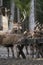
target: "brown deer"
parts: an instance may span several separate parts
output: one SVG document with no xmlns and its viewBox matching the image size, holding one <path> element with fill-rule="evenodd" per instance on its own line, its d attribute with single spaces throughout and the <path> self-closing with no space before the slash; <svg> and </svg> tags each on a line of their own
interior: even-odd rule
<svg viewBox="0 0 43 65">
<path fill-rule="evenodd" d="M 36 26 L 34 30 L 33 38 L 37 40 L 36 41 L 34 45 L 34 47 L 36 47 L 37 58 L 38 57 L 40 57 L 40 54 L 43 58 L 43 51 L 42 53 L 43 47 L 43 43 L 42 45 L 39 41 L 38 43 L 38 39 L 39 39 L 43 38 L 43 27 L 41 26 L 40 25 L 40 24 Z"/>
<path fill-rule="evenodd" d="M 13 57 L 14 57 L 14 53 L 13 48 L 14 45 L 19 43 L 21 40 L 20 40 L 22 36 L 17 34 L 7 34 L 3 35 L 0 35 L 0 45 L 1 45 L 7 48 L 8 52 L 8 58 L 9 56 L 9 46 L 11 48 Z"/>
<path fill-rule="evenodd" d="M 4 31 L 0 32 L 0 45 L 5 46 L 7 48 L 8 54 L 8 58 L 9 56 L 9 46 L 11 48 L 13 57 L 14 57 L 14 53 L 13 46 L 16 44 L 18 44 L 18 41 L 19 43 L 22 36 L 22 34 L 18 34 L 18 32 L 20 28 L 20 26 L 18 29 L 18 25 L 20 24 L 16 23 L 14 24 L 16 24 L 15 27 L 17 28 L 13 28 L 11 32 L 10 30 L 10 34 L 9 32 L 2 32 Z M 17 26 L 16 27 L 16 25 L 17 25 Z"/>
</svg>

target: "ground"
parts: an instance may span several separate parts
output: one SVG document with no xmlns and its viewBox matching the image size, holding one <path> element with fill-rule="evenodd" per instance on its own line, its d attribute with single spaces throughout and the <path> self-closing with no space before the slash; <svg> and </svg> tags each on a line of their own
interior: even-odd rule
<svg viewBox="0 0 43 65">
<path fill-rule="evenodd" d="M 0 65 L 43 65 L 43 60 L 34 60 L 30 59 L 32 60 L 26 59 L 15 59 L 9 58 L 11 59 L 0 59 Z"/>
<path fill-rule="evenodd" d="M 27 56 L 27 58 L 26 59 L 20 58 L 22 59 L 18 58 L 16 59 L 11 57 L 11 49 L 10 52 L 10 58 L 7 58 L 7 49 L 3 47 L 0 47 L 0 65 L 43 65 L 43 59 L 42 58 L 36 59 L 37 58 L 32 59 L 31 56 Z M 16 49 L 15 51 L 15 57 L 16 55 Z M 15 49 L 15 48 L 14 47 L 14 49 Z M 25 49 L 24 48 L 24 50 L 25 50 Z M 26 51 L 25 52 L 26 54 Z"/>
</svg>

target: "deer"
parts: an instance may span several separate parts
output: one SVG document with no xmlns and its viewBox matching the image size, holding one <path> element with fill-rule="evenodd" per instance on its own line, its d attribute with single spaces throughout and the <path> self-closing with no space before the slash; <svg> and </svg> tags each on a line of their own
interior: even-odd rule
<svg viewBox="0 0 43 65">
<path fill-rule="evenodd" d="M 22 36 L 18 34 L 3 34 L 5 35 L 0 35 L 0 45 L 1 45 L 7 48 L 8 54 L 8 58 L 9 56 L 9 46 L 11 48 L 13 57 L 14 57 L 14 50 L 13 49 L 14 45 L 19 44 L 20 41 L 21 43 L 21 38 Z"/>
<path fill-rule="evenodd" d="M 42 45 L 39 41 L 38 43 L 38 39 L 39 39 L 43 38 L 43 34 L 42 30 L 43 32 L 43 28 L 40 24 L 38 25 L 34 28 L 33 38 L 36 39 L 35 44 L 32 45 L 35 47 L 36 47 L 36 52 L 37 56 L 35 56 L 39 58 L 41 54 L 41 57 L 43 57 L 43 51 L 42 53 L 43 47 L 43 43 Z"/>
<path fill-rule="evenodd" d="M 23 38 L 23 35 L 19 33 L 18 34 L 19 29 L 22 29 L 20 27 L 22 26 L 17 23 L 16 22 L 14 26 L 15 26 L 12 30 L 11 29 L 9 33 L 9 31 L 3 32 L 4 31 L 0 32 L 0 45 L 1 45 L 7 48 L 8 54 L 8 58 L 9 56 L 9 48 L 10 46 L 12 53 L 13 58 L 14 56 L 14 52 L 13 47 L 17 44 L 18 46 L 18 43 L 21 43 L 21 39 Z M 19 26 L 19 27 L 18 28 L 18 26 Z M 15 29 L 15 27 L 16 27 L 16 28 Z"/>
</svg>

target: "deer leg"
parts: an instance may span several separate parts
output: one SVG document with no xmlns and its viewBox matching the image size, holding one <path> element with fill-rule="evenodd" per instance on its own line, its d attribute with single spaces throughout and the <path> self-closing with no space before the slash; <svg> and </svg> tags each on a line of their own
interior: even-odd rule
<svg viewBox="0 0 43 65">
<path fill-rule="evenodd" d="M 11 48 L 12 53 L 13 59 L 14 57 L 14 51 L 12 46 Z"/>
<path fill-rule="evenodd" d="M 42 58 L 43 58 L 43 52 L 41 48 L 39 51 L 39 52 Z"/>
<path fill-rule="evenodd" d="M 28 55 L 29 54 L 28 51 L 28 46 L 26 44 L 25 49 L 26 47 L 26 54 Z"/>
<path fill-rule="evenodd" d="M 30 49 L 32 58 L 34 58 L 34 49 L 33 44 L 31 44 Z"/>
<path fill-rule="evenodd" d="M 26 57 L 22 50 L 23 50 L 24 45 L 19 46 L 21 45 L 17 45 L 17 47 L 19 50 L 19 55 L 20 57 L 20 53 L 25 60 Z"/>
<path fill-rule="evenodd" d="M 9 47 L 7 47 L 8 57 L 9 59 Z"/>
<path fill-rule="evenodd" d="M 21 52 L 19 51 L 22 50 L 23 49 L 24 45 L 19 46 L 21 45 L 17 45 L 18 50 L 19 50 L 17 57 L 20 57 Z"/>
<path fill-rule="evenodd" d="M 37 58 L 41 57 L 39 55 L 39 49 L 37 45 L 36 50 L 36 58 Z"/>
</svg>

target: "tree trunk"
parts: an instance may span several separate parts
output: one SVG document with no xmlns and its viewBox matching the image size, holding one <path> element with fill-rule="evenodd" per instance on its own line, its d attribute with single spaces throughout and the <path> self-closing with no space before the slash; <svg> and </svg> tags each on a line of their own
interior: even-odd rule
<svg viewBox="0 0 43 65">
<path fill-rule="evenodd" d="M 30 12 L 29 23 L 29 29 L 32 33 L 34 30 L 35 25 L 35 21 L 34 10 L 34 0 L 31 0 Z"/>
<path fill-rule="evenodd" d="M 20 11 L 18 7 L 17 9 L 17 19 L 19 23 L 20 21 Z"/>
<path fill-rule="evenodd" d="M 10 29 L 14 28 L 13 27 L 14 17 L 14 11 L 15 7 L 14 0 L 11 0 L 11 12 L 10 23 Z"/>
</svg>

